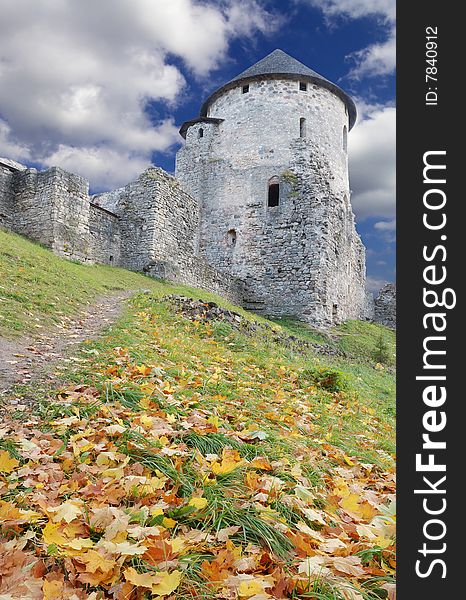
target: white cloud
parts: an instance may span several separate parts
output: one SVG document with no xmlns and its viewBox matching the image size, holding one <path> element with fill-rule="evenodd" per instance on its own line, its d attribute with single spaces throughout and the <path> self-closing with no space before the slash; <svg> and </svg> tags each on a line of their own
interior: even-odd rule
<svg viewBox="0 0 466 600">
<path fill-rule="evenodd" d="M 357 219 L 363 220 L 369 217 L 376 217 L 388 219 L 393 219 L 395 214 L 396 154 L 396 112 L 393 106 L 365 105 L 359 102 L 360 115 L 359 122 L 351 132 L 349 136 L 349 157 L 350 183 L 352 191 L 352 203 Z"/>
<path fill-rule="evenodd" d="M 396 12 L 396 4 L 395 0 L 307 0 L 310 4 L 321 9 L 327 18 L 344 17 L 355 19 L 366 17 L 378 17 L 390 21 L 394 21 Z"/>
<path fill-rule="evenodd" d="M 138 165 L 148 165 L 152 151 L 167 151 L 178 139 L 174 123 L 168 120 L 153 125 L 144 110 L 148 100 L 159 100 L 173 106 L 186 84 L 181 70 L 169 62 L 171 56 L 177 56 L 197 77 L 204 77 L 224 59 L 231 39 L 251 36 L 255 31 L 270 32 L 277 22 L 254 0 L 229 0 L 202 2 L 195 0 L 46 0 L 37 3 L 32 0 L 0 0 L 0 153 L 16 158 L 71 168 L 90 179 L 95 187 L 118 185 L 125 170 L 128 179 Z M 122 165 L 127 158 L 131 163 L 127 168 Z"/>
<path fill-rule="evenodd" d="M 44 160 L 43 165 L 49 167 L 59 165 L 70 172 L 82 175 L 92 182 L 99 182 L 94 185 L 95 192 L 123 186 L 134 179 L 141 173 L 150 166 L 150 160 L 139 154 L 133 154 L 128 151 L 120 151 L 106 147 L 89 147 L 79 148 L 60 144 L 57 149 Z"/>
<path fill-rule="evenodd" d="M 381 221 L 377 222 L 373 225 L 376 230 L 385 231 L 395 231 L 396 229 L 396 219 L 393 219 L 389 221 Z"/>
<path fill-rule="evenodd" d="M 342 19 L 358 19 L 370 17 L 378 20 L 385 30 L 386 40 L 376 43 L 353 53 L 348 56 L 355 63 L 349 74 L 350 78 L 359 79 L 365 77 L 389 75 L 395 71 L 396 59 L 395 25 L 396 9 L 396 0 L 297 0 L 306 2 L 322 10 L 328 25 L 332 26 Z"/>
<path fill-rule="evenodd" d="M 379 76 L 390 75 L 395 71 L 396 65 L 396 46 L 395 29 L 393 28 L 390 32 L 388 39 L 381 43 L 376 43 L 371 45 L 366 48 L 349 55 L 356 63 L 355 67 L 351 70 L 350 75 L 353 79 L 361 79 L 366 76 Z"/>
<path fill-rule="evenodd" d="M 12 140 L 11 135 L 11 130 L 7 123 L 0 118 L 0 156 L 19 161 L 23 160 L 24 161 L 30 159 L 28 148 L 24 145 L 19 144 Z"/>
</svg>

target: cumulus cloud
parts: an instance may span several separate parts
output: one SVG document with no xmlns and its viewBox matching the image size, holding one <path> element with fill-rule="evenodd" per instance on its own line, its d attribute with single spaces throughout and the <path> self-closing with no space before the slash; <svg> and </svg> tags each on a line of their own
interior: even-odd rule
<svg viewBox="0 0 466 600">
<path fill-rule="evenodd" d="M 396 13 L 396 4 L 395 0 L 306 0 L 312 5 L 321 9 L 327 18 L 332 18 L 345 17 L 355 19 L 371 16 L 372 17 L 377 17 L 394 22 Z"/>
<path fill-rule="evenodd" d="M 349 157 L 350 183 L 352 191 L 352 206 L 359 221 L 370 217 L 393 219 L 395 214 L 396 154 L 396 112 L 394 106 L 368 105 L 361 102 L 357 104 L 360 109 L 360 118 L 358 123 L 349 135 Z"/>
<path fill-rule="evenodd" d="M 377 222 L 373 225 L 376 230 L 385 231 L 392 231 L 396 230 L 396 219 L 392 219 L 394 220 L 386 221 L 381 221 Z"/>
<path fill-rule="evenodd" d="M 181 60 L 185 69 L 203 78 L 224 59 L 231 39 L 248 36 L 257 31 L 270 32 L 276 23 L 257 0 L 228 0 L 204 2 L 192 0 L 51 0 L 36 2 L 29 0 L 0 0 L 0 154 L 26 160 L 62 166 L 90 178 L 94 187 L 120 185 L 123 172 L 126 181 L 139 169 L 149 163 L 152 152 L 168 150 L 178 139 L 176 126 L 169 120 L 152 123 L 144 110 L 149 100 L 158 100 L 174 106 L 185 84 L 183 73 L 169 61 L 172 55 Z"/>
<path fill-rule="evenodd" d="M 366 76 L 379 76 L 390 75 L 395 71 L 396 63 L 396 44 L 395 31 L 394 27 L 390 32 L 388 39 L 381 43 L 376 43 L 371 45 L 366 48 L 349 55 L 356 62 L 355 66 L 350 73 L 350 77 L 354 79 L 361 79 Z"/>
<path fill-rule="evenodd" d="M 354 65 L 349 74 L 350 78 L 359 79 L 365 77 L 380 76 L 392 74 L 395 70 L 396 60 L 395 26 L 396 6 L 396 0 L 296 0 L 300 2 L 306 2 L 322 11 L 329 26 L 335 25 L 339 20 L 348 19 L 374 18 L 379 22 L 385 33 L 385 40 L 370 45 L 347 56 L 352 60 Z"/>
</svg>

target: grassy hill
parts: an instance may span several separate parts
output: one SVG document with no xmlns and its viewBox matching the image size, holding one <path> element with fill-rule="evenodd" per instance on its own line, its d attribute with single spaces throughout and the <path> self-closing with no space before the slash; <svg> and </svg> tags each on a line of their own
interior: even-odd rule
<svg viewBox="0 0 466 600">
<path fill-rule="evenodd" d="M 289 319 L 272 322 L 259 319 L 204 291 L 169 285 L 112 267 L 77 265 L 63 260 L 21 238 L 0 232 L 1 306 L 3 333 L 23 332 L 37 322 L 45 326 L 99 295 L 119 289 L 147 290 L 133 295 L 122 318 L 98 339 L 81 345 L 79 362 L 72 362 L 58 384 L 17 388 L 15 397 L 33 405 L 32 409 L 6 404 L 0 428 L 0 515 L 5 522 L 0 552 L 15 558 L 16 570 L 8 562 L 0 587 L 15 598 L 37 589 L 37 597 L 118 598 L 233 598 L 257 600 L 272 598 L 359 600 L 392 597 L 394 568 L 394 334 L 383 327 L 352 321 L 325 333 Z M 165 296 L 174 294 L 214 301 L 243 317 L 230 320 L 194 316 Z"/>
</svg>

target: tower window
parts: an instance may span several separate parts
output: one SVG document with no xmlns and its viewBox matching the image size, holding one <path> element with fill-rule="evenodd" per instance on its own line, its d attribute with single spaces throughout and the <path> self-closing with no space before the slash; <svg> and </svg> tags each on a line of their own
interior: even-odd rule
<svg viewBox="0 0 466 600">
<path fill-rule="evenodd" d="M 227 241 L 229 246 L 235 246 L 237 241 L 237 234 L 235 229 L 230 229 L 227 233 Z"/>
<path fill-rule="evenodd" d="M 301 138 L 305 138 L 306 136 L 306 119 L 304 118 L 300 118 L 300 136 Z"/>
<path fill-rule="evenodd" d="M 347 151 L 347 129 L 346 124 L 343 128 L 343 149 L 346 153 Z"/>
<path fill-rule="evenodd" d="M 204 129 L 202 128 L 201 127 L 198 131 L 198 138 L 203 138 L 204 136 Z"/>
<path fill-rule="evenodd" d="M 279 178 L 275 176 L 270 179 L 268 185 L 268 196 L 267 207 L 275 207 L 279 206 L 279 199 L 280 191 Z"/>
<path fill-rule="evenodd" d="M 242 93 L 244 94 L 249 92 L 249 85 L 247 84 L 242 87 Z"/>
<path fill-rule="evenodd" d="M 299 86 L 300 91 L 307 91 L 307 83 L 303 82 L 301 82 L 300 81 Z"/>
</svg>

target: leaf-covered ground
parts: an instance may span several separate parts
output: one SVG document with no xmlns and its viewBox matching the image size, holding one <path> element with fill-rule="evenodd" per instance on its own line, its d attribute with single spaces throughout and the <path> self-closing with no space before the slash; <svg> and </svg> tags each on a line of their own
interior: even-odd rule
<svg viewBox="0 0 466 600">
<path fill-rule="evenodd" d="M 322 356 L 278 342 L 264 334 L 248 335 L 224 322 L 189 321 L 154 293 L 134 296 L 124 318 L 101 339 L 83 345 L 80 358 L 61 379 L 67 382 L 61 389 L 17 388 L 17 405 L 5 403 L 0 424 L 0 598 L 93 599 L 161 599 L 215 598 L 255 600 L 274 598 L 358 600 L 394 597 L 395 536 L 393 399 L 394 379 L 391 365 L 376 364 L 371 357 L 382 333 L 392 344 L 392 333 L 368 324 L 348 324 L 335 333 L 334 344 L 347 350 L 347 358 Z M 312 338 L 315 334 L 297 324 L 285 324 L 290 332 Z M 32 411 L 27 407 L 33 397 L 36 406 Z"/>
</svg>

